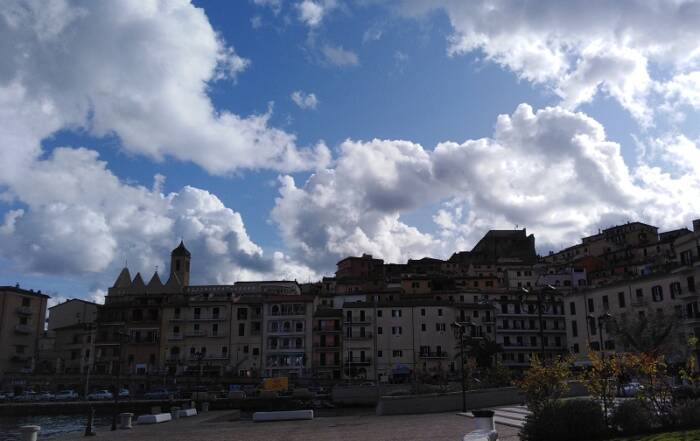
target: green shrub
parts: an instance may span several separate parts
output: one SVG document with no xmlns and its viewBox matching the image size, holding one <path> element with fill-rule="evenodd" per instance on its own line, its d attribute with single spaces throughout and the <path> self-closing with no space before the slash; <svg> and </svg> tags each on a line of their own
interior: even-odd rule
<svg viewBox="0 0 700 441">
<path fill-rule="evenodd" d="M 617 429 L 622 435 L 635 435 L 650 432 L 653 428 L 652 423 L 653 419 L 651 414 L 641 401 L 634 399 L 620 402 L 613 410 L 610 422 L 613 429 Z"/>
<path fill-rule="evenodd" d="M 673 411 L 676 425 L 679 429 L 688 429 L 700 427 L 700 400 L 684 400 L 676 405 Z"/>
<path fill-rule="evenodd" d="M 539 411 L 528 416 L 525 424 L 520 433 L 521 441 L 589 441 L 604 438 L 608 432 L 603 417 L 603 413 L 598 403 L 587 399 L 575 399 L 571 400 L 559 400 L 545 404 Z"/>
</svg>

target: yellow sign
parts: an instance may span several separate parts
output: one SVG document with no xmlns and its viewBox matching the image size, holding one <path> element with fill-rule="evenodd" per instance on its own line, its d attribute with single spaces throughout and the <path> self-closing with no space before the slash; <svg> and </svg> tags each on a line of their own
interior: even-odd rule
<svg viewBox="0 0 700 441">
<path fill-rule="evenodd" d="M 287 391 L 289 385 L 288 381 L 288 377 L 275 377 L 273 378 L 268 378 L 264 380 L 263 387 L 264 391 Z"/>
</svg>

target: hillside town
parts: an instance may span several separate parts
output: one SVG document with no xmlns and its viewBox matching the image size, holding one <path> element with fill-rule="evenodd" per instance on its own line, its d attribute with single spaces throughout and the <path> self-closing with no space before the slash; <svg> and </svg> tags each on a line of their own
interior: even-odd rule
<svg viewBox="0 0 700 441">
<path fill-rule="evenodd" d="M 498 366 L 516 371 L 526 370 L 535 356 L 545 360 L 569 354 L 581 368 L 590 364 L 589 351 L 612 353 L 630 351 L 609 330 L 609 322 L 662 313 L 679 323 L 674 340 L 682 344 L 689 336 L 700 336 L 700 218 L 689 228 L 661 232 L 654 226 L 636 221 L 604 229 L 563 250 L 544 256 L 537 255 L 534 236 L 524 229 L 488 231 L 470 251 L 458 251 L 446 260 L 428 257 L 392 264 L 367 254 L 340 259 L 335 275 L 310 284 L 286 280 L 236 282 L 231 285 L 191 285 L 190 276 L 197 271 L 197 260 L 182 241 L 172 252 L 169 273 L 145 275 L 122 268 L 102 305 L 75 298 L 47 309 L 48 295 L 19 286 L 0 286 L 0 373 L 3 391 L 19 393 L 25 389 L 81 389 L 88 375 L 92 385 L 111 388 L 118 374 L 118 385 L 137 396 L 162 385 L 171 388 L 199 385 L 258 384 L 262 379 L 283 377 L 300 384 L 440 382 L 459 377 L 461 337 L 482 350 L 465 354 L 478 365 Z M 687 354 L 677 354 L 681 362 Z"/>
</svg>

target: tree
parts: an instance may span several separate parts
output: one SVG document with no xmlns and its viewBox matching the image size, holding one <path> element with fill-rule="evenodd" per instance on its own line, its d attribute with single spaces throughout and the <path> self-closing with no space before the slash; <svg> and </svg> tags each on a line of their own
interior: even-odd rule
<svg viewBox="0 0 700 441">
<path fill-rule="evenodd" d="M 678 348 L 673 343 L 673 338 L 679 330 L 679 320 L 675 316 L 662 309 L 655 311 L 648 309 L 635 315 L 623 314 L 612 318 L 609 323 L 609 332 L 627 349 L 637 353 L 643 353 L 653 356 L 659 355 L 678 356 Z"/>
<path fill-rule="evenodd" d="M 515 382 L 516 385 L 525 396 L 526 403 L 533 414 L 537 413 L 563 396 L 569 389 L 568 381 L 571 374 L 570 368 L 572 360 L 570 357 L 561 358 L 561 357 L 554 359 L 550 362 L 546 363 L 541 362 L 537 356 L 533 356 L 530 367 L 525 373 L 522 379 Z"/>
</svg>

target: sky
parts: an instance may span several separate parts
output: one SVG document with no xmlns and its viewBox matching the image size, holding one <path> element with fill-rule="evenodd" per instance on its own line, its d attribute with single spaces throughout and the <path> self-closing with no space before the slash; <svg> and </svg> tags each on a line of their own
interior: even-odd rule
<svg viewBox="0 0 700 441">
<path fill-rule="evenodd" d="M 446 258 L 456 251 L 470 249 L 488 229 L 528 228 L 542 254 L 569 246 L 601 228 L 637 219 L 667 229 L 687 227 L 700 211 L 700 2 L 679 0 L 562 1 L 358 0 L 238 0 L 233 2 L 169 0 L 69 1 L 4 0 L 0 15 L 0 283 L 50 292 L 54 302 L 73 297 L 101 301 L 123 266 L 149 280 L 155 270 L 167 276 L 170 250 L 183 240 L 192 253 L 192 284 L 208 284 L 267 279 L 312 281 L 331 274 L 341 257 L 369 253 L 393 263 L 426 256 Z"/>
</svg>

